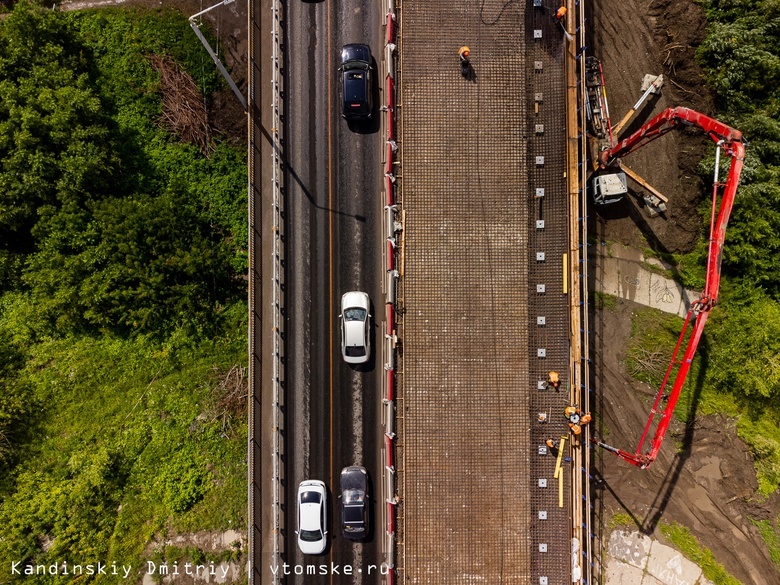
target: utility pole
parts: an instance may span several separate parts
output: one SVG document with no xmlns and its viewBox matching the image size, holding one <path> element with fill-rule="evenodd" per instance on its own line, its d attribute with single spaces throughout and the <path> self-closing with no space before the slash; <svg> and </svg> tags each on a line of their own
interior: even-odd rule
<svg viewBox="0 0 780 585">
<path fill-rule="evenodd" d="M 191 27 L 211 57 L 220 72 L 225 79 L 240 102 L 246 112 L 247 107 L 247 103 L 245 98 L 236 85 L 220 60 L 200 30 L 196 19 L 215 8 L 231 3 L 236 0 L 224 0 L 217 4 L 199 12 L 189 18 L 189 22 Z"/>
</svg>

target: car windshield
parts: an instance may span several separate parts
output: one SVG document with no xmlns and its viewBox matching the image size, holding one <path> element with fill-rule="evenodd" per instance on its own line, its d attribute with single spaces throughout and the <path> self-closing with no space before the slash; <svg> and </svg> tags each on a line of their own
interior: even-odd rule
<svg viewBox="0 0 780 585">
<path fill-rule="evenodd" d="M 315 542 L 323 540 L 323 533 L 319 530 L 301 530 L 299 536 L 302 541 L 311 542 Z"/>
<path fill-rule="evenodd" d="M 361 321 L 365 320 L 367 313 L 365 309 L 359 308 L 349 308 L 344 311 L 344 319 L 347 321 Z"/>
<path fill-rule="evenodd" d="M 345 490 L 342 494 L 342 499 L 345 504 L 361 503 L 363 502 L 364 494 L 361 490 L 354 489 Z"/>
<path fill-rule="evenodd" d="M 320 498 L 320 494 L 316 492 L 312 491 L 307 491 L 302 493 L 301 498 L 301 504 L 319 504 L 321 500 Z"/>
</svg>

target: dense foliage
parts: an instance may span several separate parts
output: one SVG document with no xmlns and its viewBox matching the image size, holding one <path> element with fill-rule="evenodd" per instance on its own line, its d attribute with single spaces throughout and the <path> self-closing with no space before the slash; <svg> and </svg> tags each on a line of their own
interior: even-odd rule
<svg viewBox="0 0 780 585">
<path fill-rule="evenodd" d="M 711 354 L 706 371 L 706 384 L 716 391 L 732 395 L 744 414 L 738 423 L 740 434 L 751 446 L 755 455 L 762 492 L 773 492 L 780 483 L 780 437 L 771 421 L 780 414 L 780 43 L 780 4 L 774 0 L 710 0 L 704 3 L 708 21 L 708 34 L 697 53 L 717 101 L 720 117 L 743 132 L 748 142 L 744 171 L 727 234 L 723 257 L 724 279 L 721 309 L 714 310 L 708 337 Z"/>
<path fill-rule="evenodd" d="M 151 51 L 174 51 L 174 57 L 192 61 L 197 44 L 170 43 L 166 50 L 161 43 L 186 35 L 185 21 L 151 15 L 132 18 L 121 13 L 66 15 L 37 9 L 23 2 L 3 24 L 0 47 L 0 228 L 2 291 L 22 291 L 36 311 L 30 325 L 38 336 L 56 336 L 73 332 L 166 333 L 184 324 L 196 332 L 213 333 L 218 323 L 212 313 L 238 294 L 243 254 L 235 244 L 244 241 L 244 223 L 225 213 L 226 192 L 232 208 L 243 189 L 242 154 L 221 144 L 209 161 L 197 156 L 195 148 L 173 142 L 154 122 L 160 111 L 160 99 L 155 90 L 156 75 L 145 56 Z M 204 79 L 207 86 L 215 85 L 212 73 Z"/>
<path fill-rule="evenodd" d="M 154 535 L 170 530 L 220 529 L 245 523 L 245 425 L 236 405 L 241 405 L 241 384 L 225 381 L 246 362 L 245 244 L 246 168 L 245 151 L 218 140 L 210 159 L 158 126 L 161 105 L 157 74 L 147 58 L 151 53 L 170 56 L 194 77 L 206 96 L 219 87 L 220 80 L 182 16 L 170 11 L 141 12 L 112 10 L 62 13 L 21 1 L 0 24 L 0 527 L 0 560 L 6 568 L 10 562 L 134 562 L 136 567 Z M 30 582 L 56 582 L 53 577 Z"/>
<path fill-rule="evenodd" d="M 730 275 L 754 286 L 763 288 L 775 299 L 780 300 L 780 154 L 780 6 L 776 0 L 710 0 L 703 5 L 707 11 L 708 35 L 699 49 L 698 56 L 717 99 L 720 117 L 743 132 L 749 143 L 745 168 L 724 251 L 724 266 Z"/>
</svg>

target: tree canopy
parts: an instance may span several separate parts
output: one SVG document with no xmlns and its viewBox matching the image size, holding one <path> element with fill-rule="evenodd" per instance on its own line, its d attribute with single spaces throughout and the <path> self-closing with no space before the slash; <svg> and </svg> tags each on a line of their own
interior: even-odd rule
<svg viewBox="0 0 780 585">
<path fill-rule="evenodd" d="M 3 291 L 21 291 L 38 311 L 33 326 L 38 335 L 59 335 L 73 331 L 109 330 L 125 334 L 169 331 L 184 324 L 196 331 L 214 331 L 220 307 L 241 294 L 245 230 L 234 213 L 225 214 L 225 207 L 242 209 L 245 196 L 243 161 L 222 144 L 209 160 L 205 160 L 193 146 L 181 144 L 154 123 L 161 107 L 156 74 L 147 57 L 149 49 L 173 51 L 172 58 L 192 62 L 194 43 L 162 43 L 170 37 L 178 38 L 186 29 L 185 19 L 158 19 L 153 27 L 146 17 L 117 12 L 72 15 L 45 10 L 34 4 L 21 1 L 0 27 L 0 258 Z M 204 77 L 204 86 L 215 87 L 214 75 Z"/>
<path fill-rule="evenodd" d="M 717 101 L 720 116 L 733 126 L 742 130 L 748 143 L 745 167 L 728 231 L 724 253 L 724 268 L 731 277 L 767 291 L 775 300 L 780 300 L 780 173 L 780 43 L 780 4 L 775 0 L 709 0 L 704 3 L 708 20 L 708 33 L 697 54 Z"/>
</svg>

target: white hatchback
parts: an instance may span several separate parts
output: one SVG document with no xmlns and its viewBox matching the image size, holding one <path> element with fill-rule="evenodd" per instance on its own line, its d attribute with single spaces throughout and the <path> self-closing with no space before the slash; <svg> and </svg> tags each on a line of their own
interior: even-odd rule
<svg viewBox="0 0 780 585">
<path fill-rule="evenodd" d="M 346 293 L 342 296 L 340 317 L 341 325 L 341 343 L 342 355 L 345 362 L 353 364 L 366 363 L 370 358 L 370 300 L 368 294 L 364 292 L 354 291 Z"/>
<path fill-rule="evenodd" d="M 326 517 L 327 503 L 327 494 L 325 484 L 318 480 L 305 480 L 299 484 L 297 499 L 298 513 L 298 523 L 296 533 L 298 537 L 298 545 L 303 554 L 320 554 L 325 550 L 327 542 Z"/>
</svg>

